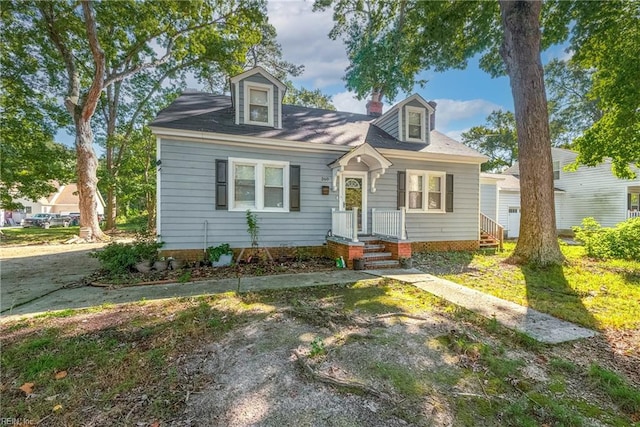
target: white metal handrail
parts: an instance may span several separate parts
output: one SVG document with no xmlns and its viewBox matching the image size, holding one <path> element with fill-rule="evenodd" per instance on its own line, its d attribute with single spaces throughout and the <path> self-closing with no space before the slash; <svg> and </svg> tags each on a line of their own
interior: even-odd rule
<svg viewBox="0 0 640 427">
<path fill-rule="evenodd" d="M 358 208 L 354 207 L 352 211 L 339 211 L 332 207 L 332 235 L 348 239 L 354 242 L 358 242 L 358 218 L 357 214 Z"/>
<path fill-rule="evenodd" d="M 372 209 L 372 234 L 377 235 L 386 236 L 396 238 L 402 240 L 406 240 L 406 227 L 405 208 L 398 210 Z"/>
<path fill-rule="evenodd" d="M 633 218 L 635 218 L 640 217 L 640 211 L 634 210 L 628 210 L 628 214 L 627 217 L 628 219 Z"/>
</svg>

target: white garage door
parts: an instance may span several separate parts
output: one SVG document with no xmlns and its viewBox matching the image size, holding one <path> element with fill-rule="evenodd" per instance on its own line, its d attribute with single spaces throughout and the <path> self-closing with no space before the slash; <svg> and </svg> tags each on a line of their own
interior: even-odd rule
<svg viewBox="0 0 640 427">
<path fill-rule="evenodd" d="M 520 218 L 520 207 L 509 207 L 508 212 L 508 232 L 507 234 L 509 238 L 516 238 L 519 236 Z"/>
</svg>

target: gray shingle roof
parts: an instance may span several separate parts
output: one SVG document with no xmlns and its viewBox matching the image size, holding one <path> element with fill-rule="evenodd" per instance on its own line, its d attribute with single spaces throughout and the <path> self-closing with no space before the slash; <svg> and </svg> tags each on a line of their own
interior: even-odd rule
<svg viewBox="0 0 640 427">
<path fill-rule="evenodd" d="M 371 123 L 375 118 L 366 115 L 287 105 L 282 106 L 283 121 L 281 129 L 241 124 L 235 124 L 235 115 L 230 96 L 216 95 L 199 92 L 185 92 L 169 106 L 160 112 L 150 126 L 154 127 L 255 137 L 354 147 L 367 141 L 373 148 L 395 149 L 416 152 L 456 155 L 471 157 L 484 158 L 480 153 L 456 141 L 437 131 L 431 131 L 431 141 L 429 145 L 401 142 Z"/>
</svg>

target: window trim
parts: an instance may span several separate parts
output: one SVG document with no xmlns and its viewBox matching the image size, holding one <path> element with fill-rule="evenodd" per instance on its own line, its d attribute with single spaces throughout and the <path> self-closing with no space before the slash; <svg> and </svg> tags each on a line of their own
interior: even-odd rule
<svg viewBox="0 0 640 427">
<path fill-rule="evenodd" d="M 247 124 L 261 126 L 267 126 L 274 127 L 274 115 L 273 102 L 274 91 L 273 86 L 255 82 L 245 81 L 244 84 L 244 123 Z M 250 117 L 250 100 L 249 95 L 251 89 L 254 89 L 267 92 L 267 108 L 268 122 L 251 121 Z"/>
<path fill-rule="evenodd" d="M 423 108 L 411 106 L 405 106 L 405 140 L 409 142 L 426 142 L 426 110 Z M 420 116 L 421 124 L 421 138 L 413 138 L 409 137 L 409 112 L 414 113 L 418 113 Z"/>
<path fill-rule="evenodd" d="M 407 169 L 406 172 L 405 196 L 406 204 L 406 213 L 446 213 L 446 172 L 438 171 L 433 171 L 415 170 Z M 418 175 L 422 177 L 423 182 L 422 209 L 409 208 L 410 201 L 409 192 L 410 192 L 409 183 L 411 175 Z M 440 209 L 429 209 L 428 205 L 429 195 L 429 177 L 440 177 L 440 201 L 441 199 Z"/>
<path fill-rule="evenodd" d="M 552 160 L 553 175 L 554 179 L 555 180 L 559 180 L 561 177 L 561 162 L 558 160 Z M 558 168 L 556 170 L 556 166 L 557 164 Z M 556 176 L 556 171 L 557 173 L 557 179 Z"/>
<path fill-rule="evenodd" d="M 228 206 L 228 211 L 246 211 L 247 209 L 257 212 L 290 212 L 290 178 L 289 180 L 290 163 L 286 161 L 278 161 L 259 159 L 235 158 L 228 158 Z M 243 207 L 236 207 L 235 194 L 235 165 L 250 165 L 255 167 L 255 207 L 251 208 Z M 265 207 L 264 204 L 265 174 L 265 167 L 274 167 L 283 169 L 283 208 Z"/>
</svg>

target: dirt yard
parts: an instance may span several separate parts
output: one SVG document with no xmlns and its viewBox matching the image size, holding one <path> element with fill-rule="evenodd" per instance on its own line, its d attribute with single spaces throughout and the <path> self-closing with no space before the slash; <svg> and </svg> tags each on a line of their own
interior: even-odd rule
<svg viewBox="0 0 640 427">
<path fill-rule="evenodd" d="M 173 299 L 160 302 L 140 302 L 0 324 L 3 347 L 3 368 L 0 387 L 4 416 L 50 426 L 98 426 L 110 424 L 138 426 L 328 426 L 573 425 L 628 425 L 640 421 L 637 388 L 625 388 L 629 401 L 616 400 L 599 381 L 610 376 L 593 369 L 593 364 L 618 371 L 611 351 L 601 338 L 554 346 L 542 346 L 410 286 L 387 281 L 373 280 L 355 285 Z M 5 305 L 5 293 L 16 302 L 35 295 L 21 295 L 19 285 L 5 291 L 5 282 L 26 283 L 41 293 L 72 285 L 97 267 L 95 260 L 83 255 L 101 245 L 54 246 L 2 248 L 2 298 Z M 26 393 L 19 387 L 33 383 L 33 393 Z"/>
</svg>

